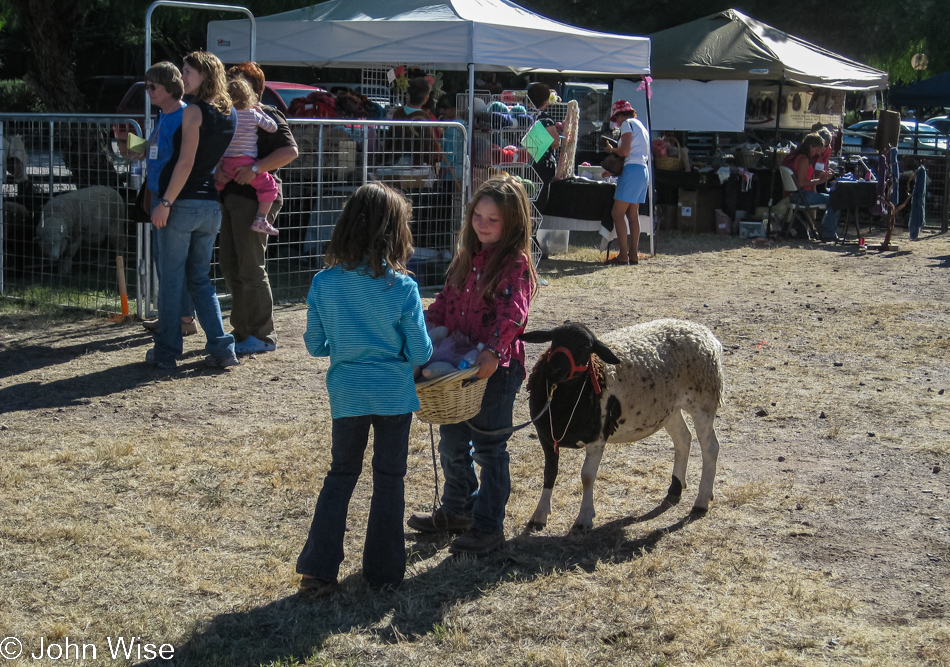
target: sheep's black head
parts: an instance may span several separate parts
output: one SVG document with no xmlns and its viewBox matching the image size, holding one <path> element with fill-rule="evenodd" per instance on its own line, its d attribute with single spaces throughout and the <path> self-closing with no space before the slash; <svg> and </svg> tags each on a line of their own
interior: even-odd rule
<svg viewBox="0 0 950 667">
<path fill-rule="evenodd" d="M 621 362 L 584 324 L 569 322 L 555 328 L 522 333 L 518 338 L 529 343 L 538 343 L 551 342 L 550 348 L 547 353 L 547 379 L 553 383 L 562 383 L 580 375 L 586 368 L 590 360 L 591 353 L 595 353 L 602 360 L 613 365 Z"/>
</svg>

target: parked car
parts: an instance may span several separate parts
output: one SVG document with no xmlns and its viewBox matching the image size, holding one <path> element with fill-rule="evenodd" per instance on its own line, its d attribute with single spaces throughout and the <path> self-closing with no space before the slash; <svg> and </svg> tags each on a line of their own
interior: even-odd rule
<svg viewBox="0 0 950 667">
<path fill-rule="evenodd" d="M 87 78 L 78 83 L 78 87 L 84 98 L 88 109 L 91 113 L 102 114 L 111 114 L 117 108 L 130 86 L 135 83 L 138 77 L 131 75 L 102 75 Z"/>
<path fill-rule="evenodd" d="M 262 99 L 262 103 L 276 108 L 286 115 L 289 115 L 288 111 L 294 99 L 307 96 L 316 91 L 324 91 L 324 89 L 319 87 L 309 85 L 293 83 L 273 81 L 267 81 Z"/>
<path fill-rule="evenodd" d="M 261 103 L 277 108 L 287 117 L 289 107 L 293 100 L 300 97 L 305 97 L 313 92 L 324 90 L 318 87 L 302 84 L 274 81 L 267 81 Z M 135 119 L 144 130 L 144 116 L 145 82 L 140 80 L 131 86 L 116 109 L 116 113 Z M 116 126 L 117 138 L 122 131 L 128 132 L 128 128 Z M 153 105 L 150 112 L 154 117 L 158 112 L 158 108 Z"/>
<path fill-rule="evenodd" d="M 364 95 L 372 101 L 385 107 L 390 104 L 391 92 L 389 87 L 381 84 L 370 84 L 339 82 L 328 82 L 320 84 L 331 92 L 336 88 L 346 88 L 352 90 L 360 95 Z"/>
<path fill-rule="evenodd" d="M 898 149 L 900 153 L 934 154 L 945 153 L 948 147 L 948 141 L 935 127 L 924 122 L 916 123 L 912 121 L 901 121 L 900 137 L 898 143 Z M 865 120 L 850 126 L 843 131 L 842 148 L 854 152 L 873 152 L 873 144 L 877 128 L 878 120 Z M 916 132 L 916 147 L 915 144 L 915 130 Z"/>
<path fill-rule="evenodd" d="M 946 135 L 950 135 L 950 116 L 943 115 L 945 116 L 939 116 L 928 119 L 924 122 L 936 128 L 940 134 Z"/>
</svg>

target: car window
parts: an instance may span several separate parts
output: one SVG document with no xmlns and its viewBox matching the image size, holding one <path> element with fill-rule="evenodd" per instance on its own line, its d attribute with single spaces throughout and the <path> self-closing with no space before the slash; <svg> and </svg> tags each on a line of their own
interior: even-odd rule
<svg viewBox="0 0 950 667">
<path fill-rule="evenodd" d="M 281 106 L 278 102 L 277 96 L 273 90 L 269 88 L 265 88 L 261 100 L 262 104 L 277 108 Z"/>
<path fill-rule="evenodd" d="M 315 91 L 306 89 L 276 89 L 275 91 L 281 98 L 289 109 L 293 100 L 299 98 L 303 98 Z"/>
</svg>

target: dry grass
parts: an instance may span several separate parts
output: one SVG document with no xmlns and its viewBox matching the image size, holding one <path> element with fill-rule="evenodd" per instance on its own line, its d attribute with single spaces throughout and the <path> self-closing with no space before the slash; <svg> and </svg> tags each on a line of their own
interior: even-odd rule
<svg viewBox="0 0 950 667">
<path fill-rule="evenodd" d="M 580 504 L 580 452 L 563 452 L 550 525 L 541 534 L 521 534 L 541 491 L 541 459 L 536 437 L 526 429 L 511 439 L 513 489 L 507 522 L 508 544 L 499 555 L 480 560 L 450 558 L 443 538 L 407 540 L 411 564 L 406 582 L 397 591 L 374 593 L 363 584 L 358 569 L 371 479 L 362 476 L 351 505 L 341 592 L 328 600 L 309 602 L 296 598 L 294 566 L 329 459 L 329 412 L 323 380 L 327 362 L 307 358 L 300 341 L 304 315 L 299 305 L 279 310 L 280 349 L 223 374 L 201 369 L 198 342 L 174 380 L 139 365 L 149 341 L 136 326 L 21 312 L 0 313 L 0 552 L 0 636 L 17 636 L 31 652 L 43 641 L 95 643 L 100 660 L 68 664 L 129 664 L 105 659 L 107 637 L 126 636 L 175 645 L 176 665 L 730 665 L 950 665 L 950 522 L 948 480 L 950 452 L 947 275 L 950 241 L 937 237 L 915 244 L 910 255 L 857 256 L 838 249 L 783 246 L 764 250 L 719 237 L 661 239 L 659 255 L 631 268 L 598 266 L 596 250 L 572 240 L 572 252 L 541 265 L 547 281 L 532 309 L 532 328 L 578 318 L 599 331 L 656 317 L 684 316 L 712 326 L 726 348 L 727 397 L 717 425 L 723 445 L 714 503 L 708 517 L 690 521 L 687 513 L 699 479 L 698 451 L 693 454 L 683 506 L 643 521 L 669 485 L 673 447 L 664 432 L 606 453 L 597 484 L 595 530 L 583 536 L 568 532 Z M 429 427 L 416 422 L 412 432 L 406 510 L 427 509 L 433 498 Z M 526 420 L 526 401 L 518 399 L 516 420 Z"/>
</svg>

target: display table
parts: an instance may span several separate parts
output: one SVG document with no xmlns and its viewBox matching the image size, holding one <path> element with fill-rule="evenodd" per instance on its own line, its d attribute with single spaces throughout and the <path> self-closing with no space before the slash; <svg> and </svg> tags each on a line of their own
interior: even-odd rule
<svg viewBox="0 0 950 667">
<path fill-rule="evenodd" d="M 602 250 L 613 235 L 613 222 L 611 214 L 616 187 L 614 183 L 575 178 L 558 181 L 553 181 L 550 185 L 550 193 L 540 229 L 557 230 L 590 231 L 600 231 L 604 239 Z M 640 204 L 640 222 L 641 232 L 649 235 L 652 255 L 654 250 L 653 220 L 649 213 L 649 204 Z"/>
<path fill-rule="evenodd" d="M 877 202 L 877 193 L 878 183 L 874 181 L 838 181 L 830 193 L 829 208 L 841 211 L 846 211 L 845 225 L 842 235 L 843 240 L 847 238 L 847 234 L 853 214 L 856 238 L 861 236 L 859 221 L 859 209 L 871 209 Z"/>
</svg>

